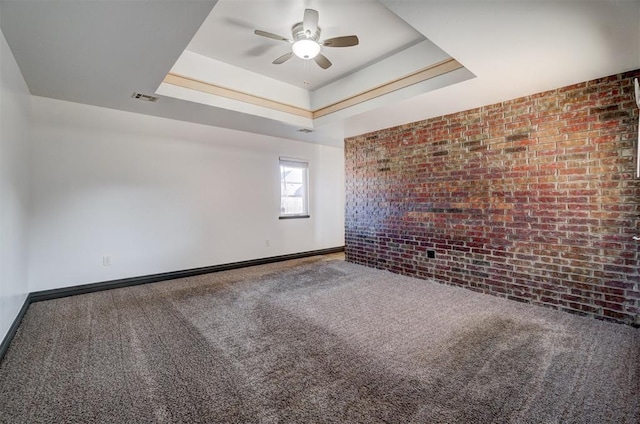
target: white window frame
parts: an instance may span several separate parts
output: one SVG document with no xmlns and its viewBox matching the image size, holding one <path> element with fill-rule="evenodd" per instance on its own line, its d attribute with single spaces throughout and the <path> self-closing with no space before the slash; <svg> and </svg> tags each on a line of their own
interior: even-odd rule
<svg viewBox="0 0 640 424">
<path fill-rule="evenodd" d="M 310 218 L 309 209 L 309 200 L 310 196 L 309 189 L 309 160 L 298 159 L 283 157 L 279 157 L 279 170 L 280 192 L 280 212 L 279 219 Z M 283 200 L 283 191 L 282 168 L 284 166 L 291 168 L 296 168 L 303 169 L 303 176 L 304 194 L 302 203 L 303 209 L 303 213 L 285 213 L 283 209 L 282 198 Z"/>
</svg>

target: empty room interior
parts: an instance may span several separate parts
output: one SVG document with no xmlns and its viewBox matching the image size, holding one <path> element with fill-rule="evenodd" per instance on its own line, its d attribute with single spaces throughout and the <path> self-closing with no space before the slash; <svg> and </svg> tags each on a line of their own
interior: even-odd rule
<svg viewBox="0 0 640 424">
<path fill-rule="evenodd" d="M 0 0 L 0 423 L 206 423 L 640 423 L 640 126 L 640 0 L 453 0 Z"/>
</svg>

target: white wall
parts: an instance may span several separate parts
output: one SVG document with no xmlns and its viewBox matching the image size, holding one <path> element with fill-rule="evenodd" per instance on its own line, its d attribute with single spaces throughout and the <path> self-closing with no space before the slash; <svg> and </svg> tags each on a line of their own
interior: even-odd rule
<svg viewBox="0 0 640 424">
<path fill-rule="evenodd" d="M 33 159 L 29 270 L 29 290 L 33 291 L 240 261 L 344 245 L 344 161 L 342 149 L 275 138 L 33 96 L 31 136 L 33 143 Z M 279 155 L 310 160 L 311 195 L 310 219 L 279 220 Z M 103 255 L 112 256 L 112 266 L 103 266 Z"/>
<path fill-rule="evenodd" d="M 27 280 L 27 217 L 29 158 L 28 121 L 30 95 L 24 80 L 2 33 L 0 31 L 0 341 L 4 338 L 25 300 L 28 291 Z"/>
</svg>

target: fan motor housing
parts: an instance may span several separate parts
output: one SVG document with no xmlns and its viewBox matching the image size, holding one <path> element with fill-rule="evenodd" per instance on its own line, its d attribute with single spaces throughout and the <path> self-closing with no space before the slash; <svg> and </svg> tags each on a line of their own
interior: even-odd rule
<svg viewBox="0 0 640 424">
<path fill-rule="evenodd" d="M 304 39 L 309 39 L 317 42 L 319 39 L 321 31 L 321 27 L 316 27 L 316 31 L 309 35 L 305 34 L 303 26 L 303 22 L 297 22 L 292 28 L 292 36 L 295 42 L 296 41 Z"/>
</svg>

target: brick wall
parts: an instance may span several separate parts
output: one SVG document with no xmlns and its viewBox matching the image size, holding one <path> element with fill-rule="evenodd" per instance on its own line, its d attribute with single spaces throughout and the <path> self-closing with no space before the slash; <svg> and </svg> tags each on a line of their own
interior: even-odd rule
<svg viewBox="0 0 640 424">
<path fill-rule="evenodd" d="M 428 278 L 519 301 L 542 305 L 613 321 L 640 324 L 640 275 L 638 271 L 639 245 L 631 237 L 640 232 L 640 180 L 635 178 L 635 147 L 637 138 L 638 113 L 633 94 L 633 77 L 640 77 L 638 70 L 475 109 L 346 139 L 346 257 L 349 261 L 421 278 Z"/>
</svg>

